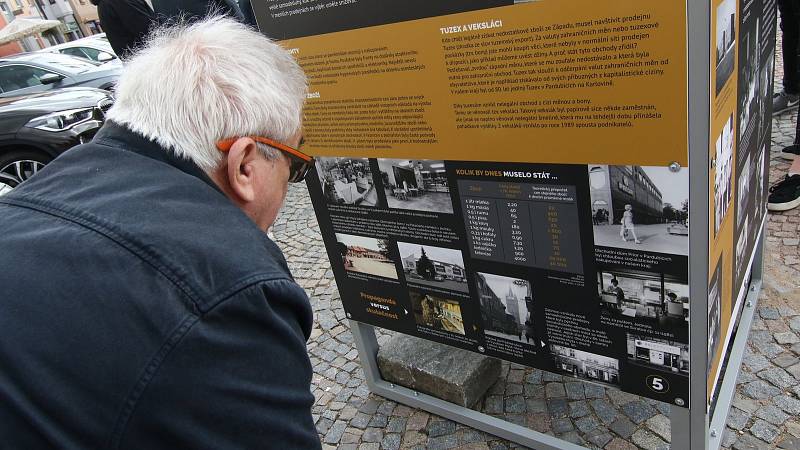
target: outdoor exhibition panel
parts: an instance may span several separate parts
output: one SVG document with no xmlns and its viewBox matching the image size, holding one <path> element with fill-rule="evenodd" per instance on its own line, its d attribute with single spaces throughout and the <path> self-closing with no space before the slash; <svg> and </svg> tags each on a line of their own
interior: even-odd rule
<svg viewBox="0 0 800 450">
<path fill-rule="evenodd" d="M 264 0 L 252 3 L 262 32 L 281 41 L 309 76 L 309 92 L 305 112 L 305 150 L 317 158 L 307 182 L 345 310 L 352 323 L 372 390 L 529 445 L 569 448 L 553 438 L 383 383 L 376 367 L 373 325 L 529 366 L 601 384 L 672 404 L 673 420 L 691 433 L 673 433 L 673 448 L 715 448 L 714 423 L 725 419 L 751 315 L 743 305 L 757 296 L 767 184 L 776 6 L 773 0 L 695 2 L 462 0 L 389 2 L 374 0 Z"/>
</svg>

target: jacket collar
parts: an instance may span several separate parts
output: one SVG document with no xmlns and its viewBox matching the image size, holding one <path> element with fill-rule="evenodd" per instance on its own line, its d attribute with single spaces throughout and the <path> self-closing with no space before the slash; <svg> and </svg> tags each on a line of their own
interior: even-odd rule
<svg viewBox="0 0 800 450">
<path fill-rule="evenodd" d="M 180 158 L 172 151 L 163 147 L 158 143 L 132 131 L 126 127 L 111 121 L 106 121 L 93 140 L 99 143 L 104 143 L 119 149 L 127 151 L 165 163 L 189 175 L 196 177 L 224 195 L 222 191 L 210 178 L 206 173 L 190 160 Z"/>
</svg>

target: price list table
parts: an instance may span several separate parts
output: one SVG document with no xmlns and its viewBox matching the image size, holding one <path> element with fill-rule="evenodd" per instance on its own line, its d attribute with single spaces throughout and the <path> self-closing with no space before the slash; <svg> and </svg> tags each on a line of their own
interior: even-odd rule
<svg viewBox="0 0 800 450">
<path fill-rule="evenodd" d="M 471 254 L 474 258 L 573 273 L 582 273 L 582 258 L 575 190 L 574 186 L 463 180 L 458 180 L 462 207 Z"/>
</svg>

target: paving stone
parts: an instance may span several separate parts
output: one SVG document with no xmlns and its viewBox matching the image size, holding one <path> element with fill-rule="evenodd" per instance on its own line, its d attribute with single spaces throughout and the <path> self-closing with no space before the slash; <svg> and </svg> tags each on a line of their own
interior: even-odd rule
<svg viewBox="0 0 800 450">
<path fill-rule="evenodd" d="M 776 333 L 774 337 L 777 343 L 783 345 L 790 344 L 794 344 L 800 342 L 800 338 L 798 338 L 796 334 L 792 332 L 783 332 L 779 333 Z"/>
<path fill-rule="evenodd" d="M 597 419 L 592 416 L 587 416 L 576 420 L 575 422 L 575 426 L 581 432 L 585 434 L 597 429 L 600 425 Z"/>
<path fill-rule="evenodd" d="M 574 426 L 571 420 L 566 418 L 561 419 L 556 419 L 552 420 L 551 424 L 551 428 L 553 432 L 558 433 L 565 433 L 574 429 Z"/>
<path fill-rule="evenodd" d="M 588 403 L 582 400 L 578 401 L 574 401 L 569 403 L 569 416 L 572 418 L 578 418 L 586 416 L 592 413 Z"/>
<path fill-rule="evenodd" d="M 770 362 L 763 355 L 749 351 L 743 356 L 743 365 L 748 368 L 753 372 L 758 372 L 770 366 Z"/>
<path fill-rule="evenodd" d="M 754 400 L 743 396 L 737 392 L 735 395 L 733 402 L 733 406 L 747 413 L 751 414 L 755 412 L 760 406 L 760 404 Z"/>
<path fill-rule="evenodd" d="M 526 407 L 525 398 L 521 395 L 515 395 L 506 398 L 504 410 L 508 413 L 525 413 Z"/>
<path fill-rule="evenodd" d="M 757 380 L 746 384 L 741 389 L 744 394 L 756 400 L 765 400 L 780 395 L 782 391 L 766 382 L 761 380 Z"/>
<path fill-rule="evenodd" d="M 428 426 L 428 437 L 436 437 L 450 434 L 455 433 L 456 429 L 456 423 L 449 420 L 441 420 L 437 421 L 431 421 Z"/>
<path fill-rule="evenodd" d="M 654 434 L 644 429 L 639 429 L 631 437 L 632 442 L 645 450 L 669 450 L 669 445 L 657 436 Z"/>
<path fill-rule="evenodd" d="M 800 450 L 800 439 L 792 436 L 785 436 L 779 439 L 777 443 L 777 447 L 782 449 L 789 450 Z"/>
<path fill-rule="evenodd" d="M 592 399 L 605 398 L 605 388 L 601 386 L 592 383 L 588 383 L 584 385 L 585 394 L 586 398 Z"/>
<path fill-rule="evenodd" d="M 338 444 L 344 432 L 347 427 L 347 423 L 344 421 L 335 421 L 325 435 L 322 442 L 329 444 Z"/>
<path fill-rule="evenodd" d="M 389 420 L 385 429 L 387 432 L 394 433 L 399 433 L 405 431 L 406 426 L 408 419 L 404 417 L 392 416 Z"/>
<path fill-rule="evenodd" d="M 380 450 L 380 446 L 379 443 L 361 443 L 363 444 L 359 445 L 358 450 Z"/>
<path fill-rule="evenodd" d="M 570 442 L 574 444 L 583 446 L 586 442 L 577 432 L 573 431 L 569 431 L 560 435 L 559 434 L 559 438 L 565 441 Z"/>
<path fill-rule="evenodd" d="M 731 448 L 735 450 L 767 450 L 771 448 L 770 445 L 748 434 L 741 434 Z"/>
<path fill-rule="evenodd" d="M 403 447 L 412 447 L 416 445 L 422 445 L 427 442 L 427 436 L 419 431 L 412 430 L 410 431 L 406 431 L 403 436 Z"/>
<path fill-rule="evenodd" d="M 399 450 L 401 443 L 401 435 L 396 433 L 392 433 L 390 434 L 386 434 L 381 442 L 381 450 Z"/>
<path fill-rule="evenodd" d="M 626 418 L 623 417 L 618 419 L 609 425 L 609 428 L 622 438 L 627 439 L 634 433 L 637 428 L 636 424 L 635 424 Z"/>
<path fill-rule="evenodd" d="M 671 438 L 671 423 L 669 418 L 663 415 L 659 414 L 648 419 L 646 423 L 647 428 L 666 441 L 669 442 Z"/>
<path fill-rule="evenodd" d="M 791 374 L 795 379 L 800 380 L 800 364 L 794 364 L 787 366 L 783 366 L 787 372 Z M 793 358 L 796 363 L 797 359 Z"/>
<path fill-rule="evenodd" d="M 799 362 L 797 356 L 787 352 L 771 360 L 772 363 L 780 367 L 785 369 L 788 367 L 795 365 Z"/>
<path fill-rule="evenodd" d="M 776 439 L 780 432 L 779 429 L 772 425 L 761 419 L 757 419 L 754 423 L 750 428 L 750 431 L 754 437 L 770 443 Z"/>
<path fill-rule="evenodd" d="M 638 450 L 635 445 L 623 440 L 619 438 L 615 438 L 604 447 L 605 450 Z"/>
<path fill-rule="evenodd" d="M 398 334 L 379 349 L 377 359 L 381 374 L 385 380 L 467 407 L 475 405 L 500 376 L 501 364 L 499 360 L 468 351 L 406 335 Z"/>
<path fill-rule="evenodd" d="M 523 394 L 523 386 L 520 384 L 507 384 L 505 390 L 505 394 L 508 395 L 518 395 Z"/>
<path fill-rule="evenodd" d="M 788 323 L 789 326 L 792 330 L 796 331 L 800 331 L 800 316 L 796 316 L 796 317 L 791 318 Z"/>
<path fill-rule="evenodd" d="M 787 388 L 796 384 L 796 380 L 789 373 L 782 369 L 777 367 L 773 367 L 760 371 L 757 376 L 769 382 L 773 385 L 780 388 Z"/>
<path fill-rule="evenodd" d="M 761 408 L 755 412 L 755 416 L 768 422 L 774 425 L 782 425 L 790 416 L 784 413 L 780 408 L 773 405 L 766 405 Z"/>
<path fill-rule="evenodd" d="M 780 314 L 777 308 L 769 307 L 759 307 L 759 314 L 763 319 L 776 320 L 781 318 Z"/>
<path fill-rule="evenodd" d="M 612 404 L 605 400 L 601 399 L 596 399 L 591 402 L 591 405 L 599 419 L 605 424 L 609 424 L 615 420 L 618 415 L 617 411 Z"/>
<path fill-rule="evenodd" d="M 621 406 L 623 411 L 631 420 L 637 424 L 640 424 L 657 413 L 655 409 L 644 401 L 634 401 Z"/>
<path fill-rule="evenodd" d="M 600 432 L 602 433 L 597 433 L 589 435 L 587 439 L 591 443 L 596 446 L 601 448 L 613 439 L 612 435 L 606 432 Z"/>
<path fill-rule="evenodd" d="M 728 448 L 732 446 L 735 442 L 738 436 L 738 434 L 734 431 L 727 427 L 723 433 L 722 438 L 720 444 L 722 448 Z"/>
<path fill-rule="evenodd" d="M 573 400 L 579 400 L 585 398 L 584 384 L 579 382 L 571 382 L 569 383 L 565 383 L 564 386 L 568 399 Z"/>
<path fill-rule="evenodd" d="M 735 430 L 741 431 L 744 430 L 749 420 L 749 415 L 735 407 L 732 407 L 729 412 L 727 421 L 727 425 Z"/>
<path fill-rule="evenodd" d="M 490 396 L 485 399 L 484 407 L 487 414 L 499 414 L 503 412 L 503 397 L 498 395 L 493 395 L 495 396 Z"/>
<path fill-rule="evenodd" d="M 786 395 L 781 395 L 773 399 L 774 405 L 778 407 L 787 413 L 795 416 L 800 414 L 800 400 Z"/>
<path fill-rule="evenodd" d="M 362 435 L 363 442 L 374 443 L 380 443 L 383 438 L 384 434 L 382 429 L 376 428 L 367 428 Z"/>
<path fill-rule="evenodd" d="M 569 413 L 568 406 L 566 399 L 548 399 L 547 404 L 548 410 L 552 418 L 562 418 L 567 417 Z"/>
<path fill-rule="evenodd" d="M 539 432 L 544 433 L 550 432 L 550 417 L 546 414 L 529 414 L 526 418 L 525 425 L 531 429 Z"/>
<path fill-rule="evenodd" d="M 549 383 L 545 386 L 546 398 L 559 398 L 566 397 L 566 394 L 564 386 L 562 383 Z"/>
<path fill-rule="evenodd" d="M 530 399 L 526 399 L 526 409 L 528 413 L 543 413 L 547 412 L 547 405 L 545 401 L 540 399 L 532 399 L 528 398 Z"/>
<path fill-rule="evenodd" d="M 421 430 L 425 428 L 427 424 L 429 416 L 428 414 L 422 411 L 417 411 L 410 416 L 407 423 L 407 430 Z"/>
</svg>

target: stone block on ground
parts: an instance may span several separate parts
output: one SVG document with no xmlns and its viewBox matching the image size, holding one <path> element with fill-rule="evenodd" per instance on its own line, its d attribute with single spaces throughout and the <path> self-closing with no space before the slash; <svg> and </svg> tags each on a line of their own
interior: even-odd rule
<svg viewBox="0 0 800 450">
<path fill-rule="evenodd" d="M 501 362 L 497 359 L 483 356 L 464 350 L 405 335 L 396 335 L 378 351 L 378 366 L 384 380 L 466 407 L 473 407 L 497 380 L 501 371 Z"/>
</svg>

